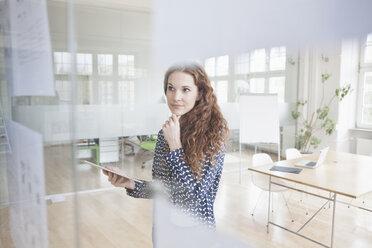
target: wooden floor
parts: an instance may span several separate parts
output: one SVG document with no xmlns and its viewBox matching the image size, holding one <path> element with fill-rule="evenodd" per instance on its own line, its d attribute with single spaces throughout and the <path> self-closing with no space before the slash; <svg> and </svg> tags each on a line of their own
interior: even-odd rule
<svg viewBox="0 0 372 248">
<path fill-rule="evenodd" d="M 126 195 L 124 189 L 112 188 L 101 173 L 85 165 L 81 165 L 77 171 L 77 176 L 81 193 L 76 196 L 67 194 L 65 201 L 47 205 L 49 246 L 54 248 L 77 247 L 152 247 L 152 200 L 140 199 L 135 199 Z M 266 232 L 268 196 L 266 191 L 260 199 L 254 217 L 251 214 L 261 191 L 252 184 L 250 178 L 251 172 L 245 169 L 242 173 L 242 179 L 240 184 L 238 170 L 240 158 L 237 153 L 229 153 L 226 157 L 225 167 L 215 205 L 215 211 L 218 233 L 222 233 L 251 247 L 321 247 L 311 242 L 296 236 L 277 227 L 270 226 L 270 234 Z M 336 212 L 335 247 L 372 247 L 372 212 L 365 211 L 339 203 Z M 284 196 L 289 200 L 289 207 L 294 220 L 292 224 L 289 213 L 280 194 L 274 194 L 274 210 L 271 214 L 273 220 L 291 229 L 296 230 L 325 202 L 312 196 L 306 196 L 297 192 L 285 192 Z M 47 194 L 60 194 L 74 191 L 71 165 L 61 161 L 68 161 L 69 147 L 50 147 L 45 149 L 46 171 L 46 188 Z M 326 208 L 304 229 L 302 233 L 329 245 L 331 229 L 331 220 L 332 208 L 328 208 L 328 203 Z M 141 161 L 152 155 L 139 152 L 133 156 L 127 156 L 117 165 L 124 169 L 127 173 L 143 179 L 151 179 L 151 165 L 144 169 L 140 168 Z M 9 208 L 2 206 L 0 210 L 0 247 L 14 247 L 9 234 Z M 364 199 L 365 203 L 360 199 L 354 200 L 353 204 L 372 208 L 372 198 L 371 194 Z M 243 160 L 245 167 L 249 165 L 250 153 L 244 153 Z M 351 199 L 339 197 L 343 201 L 347 202 Z M 305 214 L 307 205 L 309 215 Z M 318 193 L 328 194 L 314 190 Z"/>
</svg>

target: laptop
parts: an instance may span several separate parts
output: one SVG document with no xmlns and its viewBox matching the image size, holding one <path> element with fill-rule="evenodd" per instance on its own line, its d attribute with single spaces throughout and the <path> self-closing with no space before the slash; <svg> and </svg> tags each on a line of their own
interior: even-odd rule
<svg viewBox="0 0 372 248">
<path fill-rule="evenodd" d="M 320 154 L 318 160 L 316 161 L 306 160 L 302 160 L 296 163 L 295 166 L 298 166 L 308 168 L 316 168 L 323 164 L 326 158 L 327 152 L 328 154 L 329 147 L 326 147 L 321 150 L 320 149 Z"/>
</svg>

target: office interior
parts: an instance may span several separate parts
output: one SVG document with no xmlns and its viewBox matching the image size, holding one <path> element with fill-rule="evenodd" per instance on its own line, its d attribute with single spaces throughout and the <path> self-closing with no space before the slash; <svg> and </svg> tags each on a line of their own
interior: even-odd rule
<svg viewBox="0 0 372 248">
<path fill-rule="evenodd" d="M 50 44 L 53 94 L 22 94 L 15 96 L 10 93 L 11 81 L 9 67 L 18 67 L 7 56 L 9 34 L 4 33 L 6 19 L 2 19 L 0 65 L 1 140 L 0 155 L 0 247 L 152 247 L 152 200 L 127 197 L 124 189 L 113 187 L 102 172 L 85 161 L 97 164 L 118 167 L 131 177 L 143 180 L 151 180 L 151 174 L 153 151 L 141 147 L 142 142 L 152 140 L 170 114 L 163 91 L 163 77 L 166 70 L 173 62 L 190 59 L 204 66 L 209 76 L 221 110 L 229 124 L 230 136 L 228 140 L 223 173 L 215 205 L 217 231 L 233 241 L 241 242 L 242 247 L 318 247 L 312 242 L 274 227 L 266 233 L 267 194 L 252 183 L 252 156 L 256 153 L 268 153 L 273 161 L 286 160 L 285 149 L 296 147 L 302 123 L 293 119 L 292 114 L 298 101 L 307 101 L 302 113 L 310 119 L 321 100 L 331 101 L 335 89 L 350 84 L 352 91 L 341 101 L 332 101 L 328 116 L 335 121 L 335 130 L 331 136 L 320 130 L 318 136 L 321 141 L 316 147 L 311 147 L 309 153 L 316 153 L 328 145 L 330 150 L 372 157 L 372 29 L 357 36 L 327 42 L 296 45 L 281 42 L 253 43 L 246 49 L 233 50 L 207 48 L 197 55 L 189 57 L 180 51 L 179 60 L 176 54 L 166 54 L 162 60 L 160 52 L 165 50 L 153 41 L 159 42 L 155 21 L 156 11 L 170 1 L 46 0 L 45 5 Z M 16 124 L 13 130 L 30 131 L 40 135 L 42 148 L 37 170 L 30 169 L 28 176 L 36 174 L 45 196 L 44 208 L 22 208 L 26 203 L 12 201 L 13 174 L 9 156 L 12 150 L 7 132 L 7 119 Z M 240 142 L 240 118 L 246 114 L 240 110 L 240 98 L 248 93 L 277 95 L 279 122 L 278 132 L 280 137 L 278 144 Z M 357 199 L 340 196 L 336 216 L 335 247 L 370 247 L 372 243 L 372 193 Z M 274 194 L 272 218 L 289 228 L 298 228 L 323 204 L 323 200 L 297 192 L 286 191 L 282 194 L 288 201 L 289 212 L 280 194 Z M 325 243 L 329 242 L 331 208 L 326 207 L 303 232 Z M 10 216 L 20 214 L 20 223 L 26 223 L 26 211 L 33 216 L 28 225 L 16 225 Z M 0 1 L 3 12 L 8 1 Z M 309 189 L 325 195 L 329 194 L 318 189 Z M 329 79 L 322 83 L 322 77 L 329 74 Z M 37 149 L 27 142 L 31 151 Z M 255 122 L 255 116 L 249 116 L 250 121 Z M 26 137 L 16 137 L 21 142 Z M 22 152 L 27 153 L 27 146 Z"/>
</svg>

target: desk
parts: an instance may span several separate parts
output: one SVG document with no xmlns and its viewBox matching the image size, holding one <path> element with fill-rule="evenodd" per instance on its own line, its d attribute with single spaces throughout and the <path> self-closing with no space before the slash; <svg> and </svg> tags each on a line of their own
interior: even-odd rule
<svg viewBox="0 0 372 248">
<path fill-rule="evenodd" d="M 333 202 L 332 228 L 331 235 L 331 242 L 330 246 L 321 243 L 299 233 L 302 229 L 320 210 L 312 217 L 297 232 L 288 229 L 270 221 L 270 198 L 271 194 L 269 193 L 267 233 L 269 231 L 269 224 L 277 226 L 325 247 L 333 247 L 333 243 L 337 195 L 341 195 L 353 198 L 357 198 L 372 191 L 372 182 L 371 178 L 372 172 L 372 157 L 353 154 L 329 151 L 325 163 L 316 169 L 303 168 L 302 172 L 298 174 L 287 173 L 269 170 L 273 165 L 294 167 L 294 164 L 303 159 L 310 160 L 317 160 L 319 154 L 312 155 L 291 160 L 281 161 L 271 164 L 260 166 L 253 168 L 249 168 L 249 170 L 269 176 L 269 192 L 272 184 L 278 185 L 295 190 L 307 193 Z M 330 192 L 330 196 L 326 197 L 307 192 L 283 185 L 272 181 L 272 177 L 278 178 Z"/>
<path fill-rule="evenodd" d="M 100 165 L 100 151 L 99 146 L 95 143 L 78 143 L 77 146 L 77 150 L 95 150 L 96 155 L 95 153 L 96 164 Z"/>
</svg>

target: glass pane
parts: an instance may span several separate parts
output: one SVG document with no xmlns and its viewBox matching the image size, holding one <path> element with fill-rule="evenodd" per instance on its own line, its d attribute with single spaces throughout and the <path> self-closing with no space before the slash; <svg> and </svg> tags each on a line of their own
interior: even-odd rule
<svg viewBox="0 0 372 248">
<path fill-rule="evenodd" d="M 112 75 L 113 71 L 113 55 L 111 54 L 98 54 L 97 58 L 98 74 L 101 75 Z"/>
<path fill-rule="evenodd" d="M 55 85 L 57 94 L 57 98 L 58 98 L 60 103 L 63 104 L 72 102 L 71 101 L 71 91 L 72 93 L 71 84 L 69 81 L 62 81 L 58 80 Z"/>
<path fill-rule="evenodd" d="M 251 53 L 250 60 L 251 64 L 250 65 L 250 71 L 253 72 L 262 72 L 266 70 L 266 54 L 265 49 L 257 49 L 259 50 L 255 50 Z"/>
<path fill-rule="evenodd" d="M 71 57 L 70 53 L 66 52 L 55 52 L 53 58 L 54 56 L 54 63 L 55 73 L 58 74 L 66 74 L 70 73 L 71 69 Z"/>
<path fill-rule="evenodd" d="M 228 75 L 229 67 L 229 58 L 226 54 L 226 56 L 221 56 L 217 57 L 217 61 L 216 70 L 217 76 L 223 76 Z"/>
<path fill-rule="evenodd" d="M 215 75 L 215 58 L 214 57 L 206 59 L 205 63 L 205 67 L 206 73 L 207 73 L 209 77 L 214 77 Z"/>
<path fill-rule="evenodd" d="M 364 62 L 367 63 L 372 63 L 372 34 L 368 35 L 366 43 L 364 58 Z"/>
<path fill-rule="evenodd" d="M 217 99 L 219 103 L 226 103 L 228 99 L 228 81 L 226 80 L 222 80 L 224 81 L 218 81 L 217 84 Z"/>
<path fill-rule="evenodd" d="M 118 55 L 118 74 L 121 76 L 125 77 L 129 77 L 133 78 L 135 75 L 135 68 L 134 59 L 134 55 Z"/>
<path fill-rule="evenodd" d="M 80 53 L 78 54 L 77 55 L 77 74 L 84 75 L 91 75 L 93 66 L 92 63 L 92 54 L 84 54 Z"/>
<path fill-rule="evenodd" d="M 269 80 L 269 93 L 277 93 L 278 95 L 278 102 L 284 102 L 285 84 L 285 77 L 271 77 Z"/>
<path fill-rule="evenodd" d="M 235 101 L 239 101 L 239 98 L 240 94 L 249 93 L 249 83 L 245 80 L 236 80 L 235 83 Z"/>
<path fill-rule="evenodd" d="M 135 95 L 134 88 L 134 81 L 120 81 L 119 84 L 118 94 L 119 98 L 119 104 L 129 106 L 132 108 L 134 107 L 134 93 Z"/>
<path fill-rule="evenodd" d="M 365 73 L 364 74 L 364 85 L 363 87 L 364 91 L 372 91 L 372 72 L 367 72 Z"/>
<path fill-rule="evenodd" d="M 99 84 L 99 94 L 100 104 L 112 104 L 114 103 L 114 99 L 113 92 L 114 94 L 113 86 L 113 82 L 109 81 L 100 81 Z"/>
<path fill-rule="evenodd" d="M 245 74 L 249 73 L 249 55 L 247 52 L 246 54 L 242 54 L 236 58 L 235 63 L 235 73 L 238 74 Z"/>
<path fill-rule="evenodd" d="M 365 107 L 363 108 L 362 117 L 362 123 L 365 124 L 371 125 L 372 123 L 372 107 Z"/>
<path fill-rule="evenodd" d="M 366 91 L 364 92 L 363 101 L 363 105 L 372 105 L 372 91 Z"/>
<path fill-rule="evenodd" d="M 286 48 L 284 47 L 275 47 L 270 49 L 270 70 L 285 70 L 286 62 Z"/>
<path fill-rule="evenodd" d="M 264 93 L 265 91 L 265 78 L 253 78 L 251 79 L 250 80 L 250 92 L 253 93 Z"/>
</svg>

